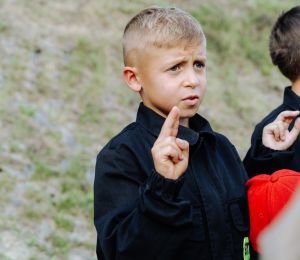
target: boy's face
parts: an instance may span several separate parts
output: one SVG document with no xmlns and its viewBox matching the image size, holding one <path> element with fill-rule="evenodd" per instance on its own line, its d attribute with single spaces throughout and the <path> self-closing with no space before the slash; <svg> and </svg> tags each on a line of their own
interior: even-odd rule
<svg viewBox="0 0 300 260">
<path fill-rule="evenodd" d="M 138 67 L 138 77 L 141 87 L 141 96 L 145 105 L 164 117 L 168 115 L 173 106 L 177 106 L 180 110 L 181 121 L 189 118 L 195 115 L 204 97 L 206 89 L 206 72 L 205 68 L 206 60 L 206 48 L 205 43 L 197 46 L 190 46 L 185 49 L 182 47 L 177 47 L 169 49 L 162 49 L 154 48 L 146 52 L 144 57 Z"/>
</svg>

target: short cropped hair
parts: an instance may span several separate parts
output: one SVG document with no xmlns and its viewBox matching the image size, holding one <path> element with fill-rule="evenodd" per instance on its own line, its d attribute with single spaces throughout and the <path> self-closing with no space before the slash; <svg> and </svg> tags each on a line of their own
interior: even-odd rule
<svg viewBox="0 0 300 260">
<path fill-rule="evenodd" d="M 298 6 L 293 8 L 287 12 L 280 15 L 272 30 L 270 37 L 269 44 L 269 49 L 273 64 L 278 66 L 279 69 L 283 75 L 293 82 L 300 76 L 300 6 Z"/>
<path fill-rule="evenodd" d="M 176 7 L 169 7 L 151 6 L 141 11 L 129 21 L 125 28 L 123 38 L 123 52 L 124 64 L 126 66 L 138 57 L 140 53 L 144 53 L 145 49 L 153 47 L 160 48 L 171 48 L 181 46 L 187 47 L 193 44 L 198 45 L 203 42 L 206 44 L 205 36 L 199 23 L 197 20 L 187 13 Z"/>
</svg>

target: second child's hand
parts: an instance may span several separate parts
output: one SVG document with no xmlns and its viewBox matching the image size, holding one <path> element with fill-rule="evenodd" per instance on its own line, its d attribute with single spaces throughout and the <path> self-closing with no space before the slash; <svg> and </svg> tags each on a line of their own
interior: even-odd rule
<svg viewBox="0 0 300 260">
<path fill-rule="evenodd" d="M 286 150 L 293 144 L 297 137 L 300 131 L 300 118 L 296 118 L 293 129 L 289 132 L 288 128 L 290 124 L 295 117 L 299 115 L 299 111 L 284 111 L 278 115 L 275 121 L 266 126 L 263 130 L 262 141 L 265 146 L 271 148 L 275 150 Z"/>
<path fill-rule="evenodd" d="M 166 178 L 175 180 L 179 178 L 186 170 L 188 165 L 189 149 L 189 144 L 187 141 L 177 138 L 176 137 L 178 132 L 180 113 L 179 107 L 173 107 L 165 121 L 160 133 L 158 137 L 151 150 L 155 168 L 157 172 Z"/>
</svg>

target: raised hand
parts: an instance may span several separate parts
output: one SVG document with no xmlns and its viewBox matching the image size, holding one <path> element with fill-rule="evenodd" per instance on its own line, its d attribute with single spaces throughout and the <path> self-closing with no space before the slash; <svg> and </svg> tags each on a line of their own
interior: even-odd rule
<svg viewBox="0 0 300 260">
<path fill-rule="evenodd" d="M 300 118 L 296 118 L 293 129 L 289 132 L 288 128 L 294 117 L 299 116 L 299 111 L 285 111 L 280 113 L 273 123 L 271 123 L 264 128 L 263 130 L 262 143 L 267 147 L 271 148 L 275 150 L 286 150 L 293 144 L 297 137 L 300 131 Z"/>
<path fill-rule="evenodd" d="M 180 113 L 179 107 L 173 107 L 165 121 L 160 133 L 158 137 L 151 150 L 155 168 L 157 172 L 167 178 L 177 180 L 186 170 L 188 165 L 189 149 L 189 144 L 187 141 L 176 138 L 178 132 Z"/>
</svg>

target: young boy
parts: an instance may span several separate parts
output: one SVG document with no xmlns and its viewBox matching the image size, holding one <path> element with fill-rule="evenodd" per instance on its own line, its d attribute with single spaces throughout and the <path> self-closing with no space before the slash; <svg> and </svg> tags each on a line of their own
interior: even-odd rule
<svg viewBox="0 0 300 260">
<path fill-rule="evenodd" d="M 249 214 L 245 184 L 248 179 L 245 169 L 233 145 L 223 136 L 214 132 L 207 121 L 196 113 L 204 97 L 206 86 L 206 39 L 198 21 L 178 8 L 153 6 L 143 10 L 130 20 L 125 29 L 123 39 L 123 46 L 125 67 L 123 73 L 124 78 L 129 87 L 140 94 L 143 100 L 138 110 L 136 122 L 130 124 L 107 144 L 97 157 L 96 171 L 94 187 L 95 211 L 94 221 L 98 236 L 97 243 L 97 259 L 159 260 L 208 259 L 249 259 L 247 238 L 249 231 Z M 273 160 L 273 154 L 281 153 L 289 163 L 295 153 L 288 151 L 273 151 L 284 150 L 291 146 L 300 129 L 300 119 L 293 130 L 285 133 L 281 128 L 284 120 L 288 125 L 299 112 L 290 112 L 286 111 L 267 127 L 263 139 L 264 144 L 257 142 L 248 154 L 247 169 L 260 175 L 267 168 L 284 168 L 284 161 Z M 275 140 L 279 135 L 286 140 L 278 142 Z"/>
<path fill-rule="evenodd" d="M 256 141 L 257 139 L 261 138 L 263 132 L 263 128 L 274 120 L 281 112 L 289 110 L 294 111 L 300 110 L 300 6 L 298 6 L 293 8 L 279 17 L 272 30 L 269 44 L 270 54 L 274 65 L 277 65 L 282 74 L 292 82 L 292 86 L 285 89 L 283 104 L 274 110 L 256 126 L 251 140 L 252 146 Z M 298 137 L 293 146 L 295 152 L 295 156 L 287 168 L 295 171 L 300 172 L 300 138 Z M 290 129 L 294 126 L 294 121 L 290 125 Z"/>
</svg>

